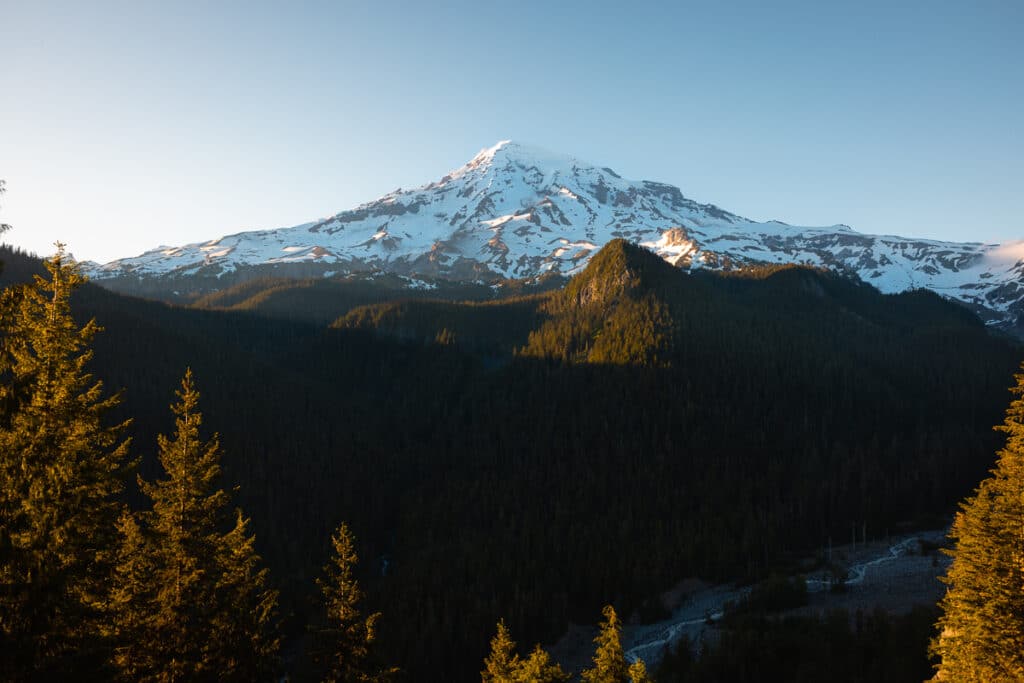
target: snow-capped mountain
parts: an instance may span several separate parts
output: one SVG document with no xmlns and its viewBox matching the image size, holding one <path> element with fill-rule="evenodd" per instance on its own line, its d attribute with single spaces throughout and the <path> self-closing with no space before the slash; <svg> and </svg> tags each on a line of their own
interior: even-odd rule
<svg viewBox="0 0 1024 683">
<path fill-rule="evenodd" d="M 625 180 L 610 169 L 507 141 L 481 151 L 464 166 L 427 185 L 411 190 L 401 190 L 325 219 L 282 229 L 244 232 L 201 243 L 158 249 L 103 265 L 88 264 L 85 269 L 92 278 L 136 281 L 163 279 L 181 283 L 198 275 L 225 281 L 266 274 L 305 276 L 383 271 L 406 275 L 482 281 L 533 277 L 549 272 L 573 274 L 610 239 L 621 238 L 642 245 L 682 268 L 728 268 L 756 262 L 794 262 L 823 266 L 854 274 L 886 293 L 922 287 L 971 305 L 990 323 L 1012 322 L 1024 313 L 1024 243 L 1013 245 L 959 243 L 858 233 L 846 226 L 798 227 L 775 221 L 760 223 L 687 198 L 676 187 L 658 182 Z"/>
</svg>

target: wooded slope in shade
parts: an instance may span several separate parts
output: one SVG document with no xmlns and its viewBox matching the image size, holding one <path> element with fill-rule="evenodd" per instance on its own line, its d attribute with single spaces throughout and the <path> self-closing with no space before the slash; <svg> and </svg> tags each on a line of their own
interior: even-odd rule
<svg viewBox="0 0 1024 683">
<path fill-rule="evenodd" d="M 123 297 L 89 286 L 75 300 L 78 315 L 95 317 L 107 329 L 96 341 L 95 371 L 109 386 L 129 388 L 117 415 L 133 416 L 135 443 L 150 444 L 164 426 L 167 389 L 189 365 L 204 384 L 204 414 L 222 433 L 225 481 L 242 486 L 234 498 L 252 517 L 258 549 L 282 587 L 282 612 L 300 624 L 315 607 L 309 587 L 328 553 L 327 538 L 346 519 L 358 539 L 368 612 L 384 611 L 380 640 L 388 656 L 414 679 L 475 680 L 496 620 L 503 618 L 521 641 L 549 643 L 561 636 L 569 619 L 590 623 L 602 604 L 613 603 L 624 617 L 658 614 L 649 598 L 684 577 L 756 577 L 796 553 L 848 535 L 852 523 L 881 535 L 888 524 L 946 514 L 990 465 L 996 442 L 990 428 L 1001 413 L 1008 381 L 1021 349 L 988 333 L 969 313 L 928 293 L 889 296 L 830 274 L 795 267 L 742 277 L 683 274 L 643 251 L 615 242 L 564 290 L 499 304 L 388 303 L 351 312 L 333 329 L 242 313 L 192 310 Z M 141 449 L 143 477 L 156 478 L 155 453 Z M 8 252 L 6 278 L 32 267 Z"/>
</svg>

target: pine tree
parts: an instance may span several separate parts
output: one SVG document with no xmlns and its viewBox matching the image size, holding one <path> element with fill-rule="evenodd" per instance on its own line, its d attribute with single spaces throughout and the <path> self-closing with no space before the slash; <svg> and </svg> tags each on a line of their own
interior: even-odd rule
<svg viewBox="0 0 1024 683">
<path fill-rule="evenodd" d="M 354 574 L 358 558 L 354 546 L 354 539 L 346 524 L 342 523 L 332 537 L 333 555 L 324 569 L 324 578 L 316 580 L 323 596 L 328 626 L 317 634 L 316 656 L 326 667 L 324 681 L 330 683 L 348 683 L 388 681 L 398 670 L 378 665 L 373 656 L 373 648 L 376 637 L 376 625 L 381 615 L 375 613 L 364 619 L 358 607 L 362 594 Z"/>
<path fill-rule="evenodd" d="M 550 655 L 537 644 L 529 656 L 520 663 L 519 676 L 516 680 L 520 683 L 563 683 L 571 678 L 557 663 L 551 661 Z"/>
<path fill-rule="evenodd" d="M 149 646 L 150 639 L 156 635 L 149 628 L 152 607 L 154 603 L 154 554 L 135 515 L 125 511 L 118 522 L 119 538 L 111 589 L 106 608 L 108 616 L 107 631 L 114 643 L 111 655 L 111 663 L 114 670 L 120 672 L 124 680 L 140 680 L 147 673 L 157 668 Z"/>
<path fill-rule="evenodd" d="M 17 680 L 33 674 L 40 677 L 85 676 L 103 657 L 97 657 L 104 592 L 108 583 L 117 519 L 122 507 L 116 500 L 128 471 L 127 444 L 121 437 L 127 423 L 104 427 L 104 415 L 120 401 L 117 396 L 105 396 L 102 385 L 84 370 L 92 356 L 89 345 L 100 328 L 93 320 L 79 328 L 71 316 L 70 297 L 84 280 L 59 243 L 56 255 L 44 263 L 50 279 L 36 277 L 34 284 L 4 290 L 0 303 L 0 640 L 0 677 Z"/>
<path fill-rule="evenodd" d="M 276 670 L 279 642 L 275 620 L 278 592 L 268 588 L 269 570 L 261 565 L 261 559 L 255 551 L 255 537 L 249 531 L 249 520 L 236 508 L 234 526 L 222 539 L 222 547 L 218 559 L 219 579 L 216 586 L 218 598 L 229 608 L 217 613 L 213 623 L 218 639 L 220 652 L 228 656 L 221 662 L 221 681 L 225 671 L 231 672 L 231 679 L 239 681 L 268 680 Z"/>
<path fill-rule="evenodd" d="M 995 427 L 1008 435 L 990 477 L 982 481 L 974 495 L 963 502 L 949 534 L 956 541 L 952 563 L 944 580 L 949 588 L 941 603 L 943 613 L 937 625 L 940 634 L 932 641 L 932 652 L 941 658 L 935 680 L 964 682 L 983 681 L 1024 680 L 1024 374 L 1016 374 L 1017 385 L 1011 390 L 1015 397 L 1011 402 L 1002 425 Z"/>
<path fill-rule="evenodd" d="M 247 521 L 238 510 L 232 525 L 226 492 L 219 487 L 221 449 L 216 435 L 204 443 L 199 435 L 203 417 L 198 408 L 199 394 L 188 369 L 173 407 L 176 429 L 173 437 L 158 436 L 159 459 L 168 478 L 151 483 L 139 479 L 142 490 L 152 501 L 152 511 L 141 514 L 145 529 L 137 530 L 130 521 L 121 523 L 122 539 L 113 606 L 122 610 L 121 646 L 115 659 L 124 678 L 141 681 L 189 681 L 193 680 L 252 681 L 271 679 L 275 671 L 278 642 L 274 617 L 277 593 L 267 587 L 267 570 L 261 569 Z M 139 567 L 151 570 L 150 582 L 139 581 Z"/>
<path fill-rule="evenodd" d="M 581 679 L 586 683 L 649 683 L 651 680 L 647 673 L 646 667 L 642 660 L 638 660 L 632 665 L 627 664 L 621 642 L 621 623 L 612 605 L 606 605 L 602 612 L 605 619 L 600 626 L 600 633 L 595 639 L 597 647 L 593 660 L 594 667 L 582 672 Z"/>
<path fill-rule="evenodd" d="M 496 635 L 491 640 L 491 652 L 484 661 L 484 669 L 481 673 L 482 683 L 510 683 L 517 680 L 516 676 L 521 664 L 518 656 L 515 652 L 515 643 L 511 638 L 510 634 L 503 620 L 498 622 Z"/>
<path fill-rule="evenodd" d="M 646 668 L 646 665 L 642 659 L 639 659 L 630 665 L 628 672 L 630 683 L 653 683 L 653 679 L 649 675 Z"/>
<path fill-rule="evenodd" d="M 482 683 L 562 683 L 571 679 L 557 663 L 552 662 L 549 654 L 537 644 L 527 659 L 521 659 L 515 651 L 516 645 L 503 621 L 498 621 L 496 634 L 491 641 L 491 652 L 484 662 L 485 668 L 481 673 Z"/>
</svg>

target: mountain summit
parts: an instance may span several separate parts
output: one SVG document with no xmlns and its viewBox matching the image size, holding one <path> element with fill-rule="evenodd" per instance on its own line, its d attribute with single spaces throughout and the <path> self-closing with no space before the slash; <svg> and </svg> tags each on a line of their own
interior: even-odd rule
<svg viewBox="0 0 1024 683">
<path fill-rule="evenodd" d="M 856 275 L 886 293 L 922 287 L 968 304 L 990 323 L 1011 323 L 1024 313 L 1024 262 L 1013 249 L 991 244 L 942 242 L 933 240 L 860 234 L 845 226 L 798 227 L 775 221 L 757 222 L 685 197 L 677 187 L 658 182 L 626 180 L 610 169 L 506 140 L 477 153 L 468 163 L 434 182 L 412 190 L 400 190 L 325 219 L 282 229 L 245 232 L 180 247 L 161 247 L 137 256 L 85 268 L 91 277 L 123 290 L 134 284 L 152 292 L 155 280 L 170 288 L 189 288 L 189 281 L 204 281 L 204 290 L 254 277 L 272 275 L 300 277 L 387 272 L 411 278 L 439 278 L 488 282 L 553 273 L 574 274 L 606 243 L 618 237 L 640 245 L 679 267 L 725 269 L 756 263 L 806 263 Z"/>
</svg>

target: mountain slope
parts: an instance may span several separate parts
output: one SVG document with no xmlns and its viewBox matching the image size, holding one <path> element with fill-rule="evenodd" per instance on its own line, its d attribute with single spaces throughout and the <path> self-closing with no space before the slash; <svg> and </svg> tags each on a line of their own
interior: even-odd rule
<svg viewBox="0 0 1024 683">
<path fill-rule="evenodd" d="M 798 227 L 775 221 L 760 223 L 685 197 L 678 188 L 657 182 L 625 180 L 612 170 L 511 142 L 502 142 L 477 154 L 469 163 L 434 182 L 413 190 L 397 190 L 376 200 L 322 220 L 276 230 L 244 232 L 203 243 L 161 248 L 104 265 L 89 264 L 89 275 L 117 289 L 150 292 L 178 288 L 207 292 L 241 280 L 270 275 L 303 277 L 384 271 L 412 278 L 424 277 L 492 282 L 508 278 L 527 278 L 550 272 L 576 273 L 602 245 L 618 237 L 641 245 L 683 268 L 727 269 L 753 263 L 796 263 L 816 265 L 854 274 L 887 293 L 923 287 L 970 305 L 989 323 L 1013 323 L 1024 311 L 1024 261 L 1014 247 L 859 234 L 846 226 Z"/>
</svg>

